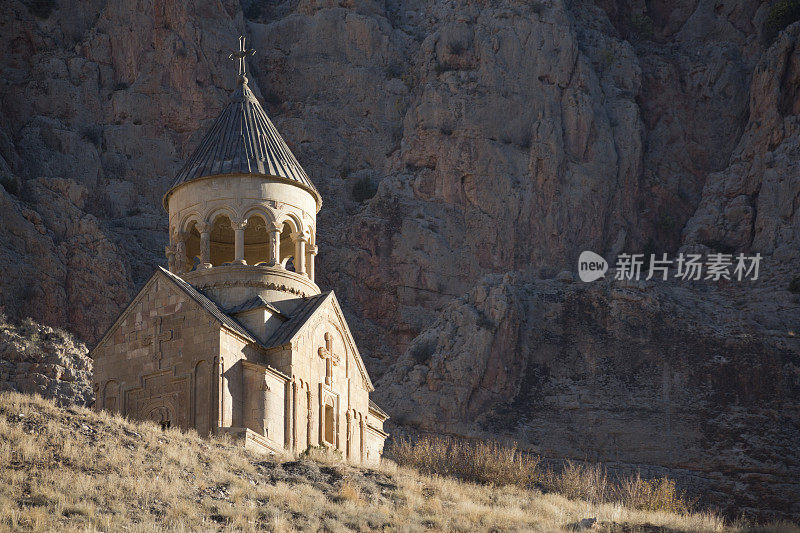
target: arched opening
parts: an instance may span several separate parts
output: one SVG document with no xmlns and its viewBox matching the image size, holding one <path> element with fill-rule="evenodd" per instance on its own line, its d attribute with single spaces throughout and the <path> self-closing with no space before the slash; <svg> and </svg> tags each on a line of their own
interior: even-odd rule
<svg viewBox="0 0 800 533">
<path fill-rule="evenodd" d="M 295 242 L 292 236 L 297 230 L 292 222 L 288 220 L 283 223 L 283 224 L 280 236 L 280 263 L 285 269 L 295 272 Z"/>
<path fill-rule="evenodd" d="M 218 266 L 234 262 L 234 231 L 232 227 L 230 218 L 225 215 L 218 215 L 212 222 L 210 234 L 210 261 L 213 266 Z"/>
<path fill-rule="evenodd" d="M 115 380 L 111 380 L 106 383 L 104 389 L 103 408 L 110 412 L 118 412 L 119 383 Z"/>
<path fill-rule="evenodd" d="M 326 403 L 324 407 L 324 438 L 326 442 L 332 445 L 335 445 L 335 430 L 335 424 L 334 409 L 333 405 Z"/>
<path fill-rule="evenodd" d="M 267 264 L 270 258 L 269 251 L 269 236 L 267 230 L 267 221 L 262 215 L 252 215 L 247 220 L 247 224 L 244 230 L 244 259 L 248 265 L 252 265 Z"/>
<path fill-rule="evenodd" d="M 184 266 L 186 271 L 192 271 L 196 269 L 200 262 L 200 234 L 197 228 L 197 221 L 192 221 L 187 227 L 185 241 L 185 251 Z"/>
<path fill-rule="evenodd" d="M 164 405 L 152 408 L 147 417 L 147 418 L 160 425 L 161 429 L 165 430 L 170 428 L 172 424 L 172 416 L 170 408 Z"/>
</svg>

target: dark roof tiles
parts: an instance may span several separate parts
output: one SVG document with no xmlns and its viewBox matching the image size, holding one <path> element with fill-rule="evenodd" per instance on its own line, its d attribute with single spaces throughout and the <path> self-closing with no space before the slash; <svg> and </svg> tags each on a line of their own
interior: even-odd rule
<svg viewBox="0 0 800 533">
<path fill-rule="evenodd" d="M 211 300 L 188 283 L 179 277 L 158 265 L 159 270 L 171 280 L 176 285 L 191 298 L 212 315 L 221 323 L 242 336 L 249 341 L 257 344 L 258 342 L 251 333 L 234 319 L 225 313 Z"/>
<path fill-rule="evenodd" d="M 241 304 L 226 310 L 227 314 L 231 315 L 259 308 L 265 308 L 269 310 L 274 314 L 287 321 L 290 317 L 286 315 L 273 305 L 265 300 L 262 296 L 257 295 Z"/>
<path fill-rule="evenodd" d="M 290 341 L 299 330 L 320 305 L 325 302 L 327 298 L 331 296 L 332 292 L 328 291 L 317 295 L 306 298 L 304 302 L 300 304 L 292 314 L 291 318 L 285 322 L 281 324 L 278 328 L 266 342 L 265 347 L 270 348 L 282 345 Z"/>
<path fill-rule="evenodd" d="M 195 151 L 178 174 L 172 188 L 186 182 L 208 176 L 227 174 L 253 174 L 277 177 L 296 182 L 314 193 L 319 204 L 319 194 L 307 175 L 245 82 L 240 84 L 231 96 L 230 101 L 217 118 Z"/>
<path fill-rule="evenodd" d="M 384 417 L 384 419 L 388 419 L 389 417 L 388 413 L 387 413 L 381 408 L 371 399 L 369 401 L 369 405 L 370 409 L 374 410 L 375 412 Z"/>
</svg>

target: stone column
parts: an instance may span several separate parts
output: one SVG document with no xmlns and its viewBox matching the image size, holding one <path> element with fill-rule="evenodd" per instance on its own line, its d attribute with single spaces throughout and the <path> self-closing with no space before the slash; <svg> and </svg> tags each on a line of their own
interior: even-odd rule
<svg viewBox="0 0 800 533">
<path fill-rule="evenodd" d="M 306 247 L 307 237 L 301 233 L 293 233 L 292 238 L 295 243 L 295 249 L 294 262 L 295 272 L 302 275 L 306 275 Z"/>
<path fill-rule="evenodd" d="M 279 265 L 280 263 L 280 235 L 282 230 L 282 226 L 275 223 L 267 224 L 267 229 L 269 237 L 269 256 L 268 264 L 272 266 Z"/>
<path fill-rule="evenodd" d="M 315 257 L 318 252 L 318 246 L 309 244 L 307 248 L 306 259 L 306 268 L 308 275 L 309 279 L 313 282 L 315 279 Z"/>
<path fill-rule="evenodd" d="M 292 452 L 296 455 L 298 446 L 297 439 L 297 423 L 298 387 L 297 382 L 293 381 L 292 384 L 292 407 L 291 414 L 292 418 L 291 423 L 291 432 Z"/>
<path fill-rule="evenodd" d="M 312 394 L 310 390 L 310 385 L 306 384 L 307 392 L 307 447 L 311 447 L 312 443 Z"/>
<path fill-rule="evenodd" d="M 210 235 L 211 225 L 207 223 L 199 223 L 195 225 L 200 234 L 200 264 L 197 268 L 204 269 L 211 268 L 212 266 L 210 259 Z"/>
<path fill-rule="evenodd" d="M 186 272 L 186 247 L 185 242 L 186 234 L 182 232 L 177 234 L 177 241 L 175 245 L 175 273 L 180 274 Z"/>
<path fill-rule="evenodd" d="M 362 463 L 364 462 L 365 434 L 365 425 L 363 417 L 359 417 L 360 421 L 359 420 L 360 437 L 359 441 L 360 451 L 360 462 Z"/>
<path fill-rule="evenodd" d="M 242 221 L 232 221 L 231 223 L 234 230 L 235 238 L 235 257 L 233 263 L 243 265 L 247 264 L 244 258 L 244 231 L 247 224 L 247 220 Z"/>
<path fill-rule="evenodd" d="M 351 412 L 349 409 L 346 413 L 346 444 L 345 448 L 346 452 L 346 459 L 349 461 L 351 458 L 351 431 L 352 419 Z"/>
<path fill-rule="evenodd" d="M 168 262 L 168 270 L 173 273 L 177 273 L 176 272 L 175 250 L 173 246 L 165 246 L 165 252 Z"/>
</svg>

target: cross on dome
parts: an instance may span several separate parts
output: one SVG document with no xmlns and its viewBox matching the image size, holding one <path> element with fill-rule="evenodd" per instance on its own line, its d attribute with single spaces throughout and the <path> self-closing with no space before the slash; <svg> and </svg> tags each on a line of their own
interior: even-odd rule
<svg viewBox="0 0 800 533">
<path fill-rule="evenodd" d="M 231 53 L 228 59 L 234 60 L 238 60 L 238 81 L 240 84 L 247 83 L 246 70 L 246 63 L 245 58 L 249 55 L 255 55 L 255 49 L 246 49 L 246 37 L 242 35 L 239 38 L 239 50 Z"/>
<path fill-rule="evenodd" d="M 236 88 L 232 91 L 229 101 L 178 174 L 172 187 L 164 197 L 164 207 L 175 188 L 193 180 L 212 176 L 237 174 L 266 176 L 295 184 L 307 191 L 315 198 L 318 211 L 322 203 L 321 196 L 265 112 L 250 88 L 246 74 L 246 57 L 254 54 L 255 50 L 247 48 L 245 36 L 240 36 L 238 50 L 229 54 L 229 59 L 238 61 L 238 78 Z"/>
</svg>

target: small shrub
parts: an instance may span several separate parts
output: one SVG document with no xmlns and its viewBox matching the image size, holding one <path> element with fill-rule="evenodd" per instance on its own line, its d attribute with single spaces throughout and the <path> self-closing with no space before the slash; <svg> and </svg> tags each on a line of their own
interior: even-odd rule
<svg viewBox="0 0 800 533">
<path fill-rule="evenodd" d="M 608 502 L 610 498 L 610 489 L 607 471 L 601 465 L 587 465 L 567 460 L 560 473 L 548 472 L 544 484 L 548 489 L 571 499 L 580 499 L 596 503 Z"/>
<path fill-rule="evenodd" d="M 631 507 L 651 511 L 660 511 L 682 513 L 688 511 L 688 506 L 677 489 L 674 481 L 665 477 L 648 481 L 643 479 L 637 474 L 621 480 L 619 489 L 620 500 Z"/>
<path fill-rule="evenodd" d="M 504 446 L 498 443 L 487 441 L 470 442 L 450 438 L 432 437 L 425 437 L 415 441 L 400 439 L 394 440 L 387 454 L 401 466 L 410 466 L 426 474 L 437 474 L 476 483 L 500 486 L 507 485 L 515 485 L 523 487 L 533 487 L 540 478 L 539 458 L 533 455 L 523 453 L 514 446 Z"/>
<path fill-rule="evenodd" d="M 411 467 L 425 474 L 446 476 L 470 482 L 497 486 L 514 485 L 524 488 L 538 488 L 544 491 L 558 493 L 570 499 L 583 500 L 594 503 L 616 503 L 643 510 L 685 513 L 689 511 L 690 505 L 671 479 L 644 480 L 638 473 L 632 476 L 610 478 L 604 465 L 567 461 L 558 470 L 542 468 L 540 457 L 517 449 L 515 445 L 505 446 L 495 442 L 462 440 L 453 438 L 433 437 L 424 437 L 415 441 L 404 439 L 394 440 L 387 450 L 387 455 L 399 465 Z"/>
<path fill-rule="evenodd" d="M 272 90 L 267 90 L 264 94 L 264 101 L 271 107 L 275 107 L 280 106 L 283 100 L 280 95 L 276 92 Z"/>
<path fill-rule="evenodd" d="M 541 15 L 544 11 L 545 8 L 544 3 L 538 0 L 531 0 L 529 4 L 530 8 L 532 12 L 538 15 Z"/>
<path fill-rule="evenodd" d="M 115 91 L 119 91 L 126 90 L 129 86 L 127 83 L 123 82 L 117 82 L 113 87 L 114 92 Z"/>
<path fill-rule="evenodd" d="M 633 29 L 640 38 L 649 39 L 653 34 L 653 21 L 649 16 L 642 14 L 634 14 L 631 18 L 631 25 Z"/>
<path fill-rule="evenodd" d="M 614 64 L 615 60 L 615 54 L 611 49 L 607 48 L 603 48 L 600 52 L 600 57 L 603 70 L 610 68 Z"/>
<path fill-rule="evenodd" d="M 771 6 L 766 20 L 764 24 L 763 34 L 766 44 L 771 43 L 780 32 L 793 23 L 800 20 L 800 0 L 779 0 Z"/>
<path fill-rule="evenodd" d="M 400 63 L 392 63 L 387 66 L 386 70 L 386 74 L 389 79 L 396 78 L 400 78 L 404 73 L 404 69 Z"/>
<path fill-rule="evenodd" d="M 442 74 L 442 73 L 455 70 L 455 68 L 454 67 L 450 65 L 445 63 L 437 62 L 437 63 L 434 68 L 434 71 L 438 74 Z"/>
<path fill-rule="evenodd" d="M 255 20 L 259 19 L 261 15 L 262 9 L 261 3 L 257 0 L 254 0 L 248 5 L 244 8 L 243 13 L 244 17 L 249 20 Z"/>
<path fill-rule="evenodd" d="M 789 293 L 790 292 L 794 294 L 800 294 L 800 275 L 793 277 L 788 286 Z"/>
<path fill-rule="evenodd" d="M 361 493 L 357 486 L 346 480 L 340 487 L 338 493 L 338 498 L 344 501 L 357 502 L 361 500 Z"/>
<path fill-rule="evenodd" d="M 476 321 L 477 328 L 485 329 L 491 331 L 497 330 L 497 326 L 491 318 L 484 312 L 479 310 L 478 312 L 478 317 Z"/>
<path fill-rule="evenodd" d="M 359 179 L 354 185 L 351 192 L 353 199 L 358 202 L 362 203 L 374 197 L 377 192 L 378 187 L 370 178 L 365 176 Z"/>
<path fill-rule="evenodd" d="M 100 146 L 102 141 L 102 129 L 100 126 L 94 125 L 92 126 L 85 126 L 81 131 L 81 136 L 96 146 Z"/>
<path fill-rule="evenodd" d="M 4 173 L 0 173 L 0 186 L 2 186 L 5 191 L 12 195 L 17 195 L 19 191 L 19 184 L 14 176 L 10 174 Z"/>
<path fill-rule="evenodd" d="M 453 42 L 448 44 L 448 51 L 452 54 L 458 56 L 464 53 L 469 47 L 460 42 Z"/>
<path fill-rule="evenodd" d="M 676 223 L 673 217 L 665 213 L 659 217 L 656 223 L 658 228 L 664 231 L 668 231 L 674 228 Z"/>
<path fill-rule="evenodd" d="M 711 240 L 705 243 L 708 248 L 716 253 L 732 254 L 736 251 L 735 247 L 721 241 L 717 240 Z"/>
<path fill-rule="evenodd" d="M 31 0 L 28 5 L 28 9 L 35 17 L 42 19 L 47 19 L 58 6 L 56 0 Z"/>
<path fill-rule="evenodd" d="M 417 364 L 423 364 L 429 361 L 436 349 L 437 343 L 436 339 L 430 338 L 429 339 L 421 340 L 412 345 L 410 352 L 411 356 Z"/>
<path fill-rule="evenodd" d="M 410 89 L 414 87 L 417 83 L 417 79 L 414 73 L 410 71 L 405 72 L 401 75 L 401 79 L 406 86 Z"/>
</svg>

